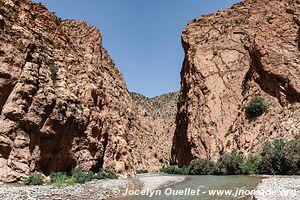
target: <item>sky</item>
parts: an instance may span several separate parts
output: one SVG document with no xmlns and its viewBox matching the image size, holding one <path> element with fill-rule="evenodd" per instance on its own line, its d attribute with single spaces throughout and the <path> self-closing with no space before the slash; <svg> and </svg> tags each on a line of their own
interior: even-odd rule
<svg viewBox="0 0 300 200">
<path fill-rule="evenodd" d="M 240 1 L 241 0 L 136 0 L 35 0 L 35 2 L 42 2 L 51 12 L 55 12 L 57 16 L 63 19 L 74 19 L 86 22 L 100 29 L 103 37 L 103 46 L 106 48 L 125 78 L 129 91 L 137 92 L 149 97 L 154 97 L 169 92 L 178 91 L 180 87 L 180 72 L 184 58 L 184 54 L 181 44 L 181 32 L 187 24 L 187 22 L 202 15 L 225 9 Z"/>
</svg>

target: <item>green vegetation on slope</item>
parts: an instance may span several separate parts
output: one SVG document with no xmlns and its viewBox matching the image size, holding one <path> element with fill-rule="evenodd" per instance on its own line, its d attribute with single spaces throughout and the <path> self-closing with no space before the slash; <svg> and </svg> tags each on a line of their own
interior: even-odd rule
<svg viewBox="0 0 300 200">
<path fill-rule="evenodd" d="M 246 174 L 259 174 L 282 175 L 300 175 L 300 140 L 294 140 L 286 142 L 280 139 L 270 142 L 266 143 L 258 154 L 254 155 L 250 154 L 247 159 L 243 159 L 244 157 L 242 153 L 233 153 L 223 154 L 216 163 L 207 159 L 196 159 L 192 161 L 189 166 L 181 168 L 177 166 L 170 166 L 159 170 L 164 173 L 172 174 L 195 175 L 223 175 Z"/>
<path fill-rule="evenodd" d="M 96 179 L 98 180 L 103 179 L 118 179 L 117 175 L 112 171 L 105 171 L 101 169 L 98 173 L 94 173 L 90 171 L 86 172 L 79 168 L 75 169 L 74 168 L 69 176 L 66 172 L 54 172 L 50 174 L 50 182 L 55 185 L 55 186 L 60 187 L 73 184 L 78 183 L 82 184 L 90 181 Z M 28 177 L 26 178 L 24 183 L 27 185 L 40 185 L 44 184 L 44 181 L 42 175 L 36 172 L 32 172 L 34 173 L 30 173 Z"/>
</svg>

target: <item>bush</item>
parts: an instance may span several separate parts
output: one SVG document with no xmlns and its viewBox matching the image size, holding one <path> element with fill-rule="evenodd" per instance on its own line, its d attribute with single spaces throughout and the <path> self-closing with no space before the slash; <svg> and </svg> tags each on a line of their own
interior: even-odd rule
<svg viewBox="0 0 300 200">
<path fill-rule="evenodd" d="M 160 172 L 168 174 L 176 174 L 185 175 L 186 173 L 186 167 L 180 168 L 176 165 L 173 165 L 169 166 L 165 168 L 160 169 Z"/>
<path fill-rule="evenodd" d="M 68 178 L 67 174 L 63 172 L 54 172 L 50 174 L 50 182 L 53 183 L 60 182 L 58 181 L 64 180 Z"/>
<path fill-rule="evenodd" d="M 285 158 L 285 153 L 284 155 L 285 147 L 285 142 L 281 139 L 277 139 L 279 140 L 274 140 L 273 143 L 267 143 L 263 146 L 261 154 L 262 159 L 261 164 L 259 168 L 259 173 L 264 174 L 284 174 L 288 171 L 289 171 Z"/>
<path fill-rule="evenodd" d="M 294 155 L 289 154 L 290 162 L 290 166 L 286 165 L 287 161 L 283 159 L 280 155 L 284 153 L 279 153 L 280 146 L 280 142 L 277 141 L 275 146 L 271 146 L 268 144 L 265 145 L 263 153 L 260 155 L 249 155 L 245 161 L 243 158 L 243 154 L 239 153 L 231 153 L 220 156 L 219 160 L 215 163 L 206 159 L 201 159 L 193 160 L 187 168 L 186 173 L 190 175 L 209 175 L 213 174 L 218 175 L 224 175 L 247 174 L 256 174 L 260 173 L 265 174 L 283 174 L 283 171 L 290 172 L 290 174 L 295 174 L 299 173 L 300 159 L 300 142 L 298 145 L 294 144 L 290 149 L 294 149 Z M 290 153 L 293 150 L 289 150 Z M 294 171 L 290 170 L 294 169 Z"/>
<path fill-rule="evenodd" d="M 300 141 L 298 138 L 297 140 L 291 141 L 286 144 L 286 147 L 284 151 L 284 155 L 286 160 L 285 163 L 288 167 L 289 166 L 288 174 L 300 175 Z"/>
<path fill-rule="evenodd" d="M 261 163 L 258 170 L 260 174 L 273 174 L 273 167 L 272 162 L 273 152 L 273 148 L 271 143 L 265 143 L 262 148 L 262 152 L 260 154 L 262 158 Z"/>
<path fill-rule="evenodd" d="M 207 159 L 197 159 L 192 161 L 191 161 L 190 165 L 187 168 L 186 173 L 190 175 L 208 175 L 213 173 L 215 168 L 215 163 Z"/>
<path fill-rule="evenodd" d="M 110 179 L 118 179 L 118 178 L 115 172 L 111 171 L 108 171 L 107 174 L 107 178 Z"/>
<path fill-rule="evenodd" d="M 243 161 L 243 155 L 239 153 L 231 153 L 220 156 L 219 160 L 215 163 L 206 159 L 198 159 L 191 161 L 190 166 L 181 168 L 175 165 L 164 168 L 159 171 L 169 174 L 178 174 L 201 175 L 220 174 L 224 175 L 241 174 L 267 174 L 290 175 L 300 175 L 300 139 L 285 142 L 281 139 L 277 139 L 272 142 L 265 143 L 262 148 L 260 153 L 256 155 L 249 155 L 247 159 Z"/>
<path fill-rule="evenodd" d="M 289 174 L 292 175 L 300 174 L 300 140 L 295 140 L 287 142 L 285 142 L 281 139 L 277 139 L 279 140 L 274 140 L 273 143 L 267 143 L 263 146 L 261 154 L 262 160 L 262 162 L 259 168 L 259 173 L 264 174 L 272 174 L 285 175 Z"/>
<path fill-rule="evenodd" d="M 57 79 L 58 67 L 57 65 L 51 65 L 49 69 L 51 73 L 51 79 L 54 81 Z"/>
<path fill-rule="evenodd" d="M 100 170 L 94 177 L 94 178 L 99 180 L 102 179 L 118 179 L 118 178 L 115 172 L 111 171 L 107 171 L 107 172 L 103 170 Z"/>
<path fill-rule="evenodd" d="M 246 159 L 242 165 L 242 173 L 245 174 L 254 174 L 258 173 L 258 170 L 261 164 L 262 160 L 261 156 L 259 155 L 254 155 L 250 154 L 247 159 Z"/>
<path fill-rule="evenodd" d="M 94 177 L 94 178 L 99 180 L 104 179 L 108 178 L 107 177 L 107 173 L 106 172 L 101 170 L 101 171 L 98 172 Z"/>
<path fill-rule="evenodd" d="M 68 176 L 66 173 L 62 172 L 55 172 L 50 174 L 50 180 L 52 184 L 53 182 L 56 186 L 60 187 L 66 185 L 70 185 L 76 183 L 85 183 L 90 181 L 94 179 L 116 179 L 118 178 L 116 174 L 112 171 L 105 171 L 101 170 L 96 174 L 95 175 L 91 172 L 85 172 L 81 169 L 74 169 L 72 172 L 72 176 Z"/>
<path fill-rule="evenodd" d="M 259 96 L 254 96 L 250 101 L 245 107 L 246 116 L 251 119 L 256 118 L 260 116 L 265 112 L 266 112 L 268 107 L 267 104 L 263 98 Z"/>
<path fill-rule="evenodd" d="M 32 174 L 31 172 L 25 180 L 25 184 L 28 185 L 42 185 L 44 183 L 42 175 L 36 172 L 33 172 Z"/>
<path fill-rule="evenodd" d="M 76 183 L 76 179 L 72 176 L 68 176 L 67 179 L 65 179 L 61 181 L 56 182 L 56 184 L 55 185 L 59 187 L 67 185 L 72 185 Z"/>
<path fill-rule="evenodd" d="M 235 174 L 241 174 L 241 170 L 243 162 L 243 155 L 239 153 L 228 153 L 230 154 L 225 154 L 221 156 L 216 164 L 215 172 L 213 173 L 218 174 L 230 175 Z"/>
<path fill-rule="evenodd" d="M 74 178 L 76 183 L 85 183 L 90 181 L 94 178 L 94 174 L 91 172 L 85 172 L 81 169 L 77 168 L 76 170 L 75 168 L 72 172 L 72 177 Z"/>
<path fill-rule="evenodd" d="M 69 176 L 65 173 L 63 172 L 54 172 L 50 174 L 50 179 L 51 183 L 55 184 L 57 187 L 61 187 L 65 185 L 71 185 L 76 183 L 76 181 L 75 177 Z"/>
</svg>

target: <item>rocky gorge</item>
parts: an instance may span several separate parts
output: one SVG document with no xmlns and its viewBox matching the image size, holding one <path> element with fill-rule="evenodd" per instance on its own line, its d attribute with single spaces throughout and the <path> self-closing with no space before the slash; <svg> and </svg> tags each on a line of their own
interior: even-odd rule
<svg viewBox="0 0 300 200">
<path fill-rule="evenodd" d="M 246 0 L 226 10 L 200 17 L 189 22 L 182 35 L 182 43 L 185 53 L 181 75 L 181 91 L 150 98 L 128 91 L 124 78 L 103 46 L 101 33 L 97 28 L 74 20 L 63 20 L 51 13 L 41 4 L 34 3 L 29 0 L 0 0 L 0 182 L 12 182 L 23 180 L 29 172 L 38 171 L 48 176 L 51 172 L 68 171 L 77 168 L 95 172 L 101 168 L 115 171 L 121 178 L 134 177 L 137 170 L 157 171 L 161 168 L 170 164 L 187 165 L 195 158 L 206 158 L 214 160 L 226 152 L 241 151 L 246 155 L 257 151 L 263 143 L 279 138 L 287 140 L 300 137 L 299 128 L 299 88 L 300 4 L 299 0 Z M 256 119 L 248 119 L 245 113 L 245 107 L 251 99 L 258 95 L 268 103 L 268 110 Z"/>
</svg>

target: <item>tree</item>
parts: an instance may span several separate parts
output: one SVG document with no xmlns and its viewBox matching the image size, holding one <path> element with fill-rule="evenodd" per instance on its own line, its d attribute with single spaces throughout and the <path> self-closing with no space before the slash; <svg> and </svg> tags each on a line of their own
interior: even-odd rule
<svg viewBox="0 0 300 200">
<path fill-rule="evenodd" d="M 215 163 L 207 159 L 196 159 L 192 161 L 191 162 L 187 169 L 187 173 L 190 175 L 208 175 L 214 173 Z"/>
<path fill-rule="evenodd" d="M 224 174 L 228 175 L 233 174 L 240 174 L 241 172 L 242 165 L 243 161 L 243 155 L 239 153 L 233 152 L 231 153 L 222 155 L 219 159 L 216 165 L 216 169 L 217 169 L 216 173 L 220 174 Z"/>
</svg>

